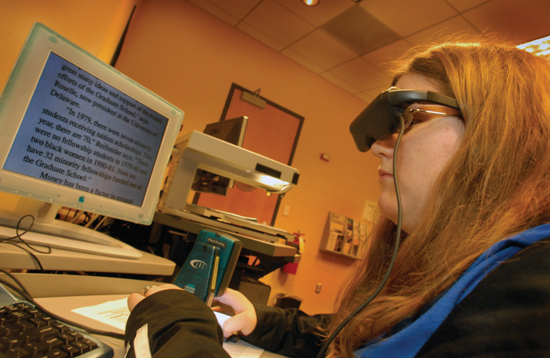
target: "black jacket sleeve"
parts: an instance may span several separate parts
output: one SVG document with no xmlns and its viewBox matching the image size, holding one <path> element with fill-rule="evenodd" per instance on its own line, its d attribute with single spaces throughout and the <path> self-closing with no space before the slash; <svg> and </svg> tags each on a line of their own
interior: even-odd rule
<svg viewBox="0 0 550 358">
<path fill-rule="evenodd" d="M 330 320 L 331 315 L 327 314 L 322 314 L 310 316 L 297 309 L 283 309 L 276 307 L 270 307 L 263 305 L 255 305 L 255 307 L 258 319 L 258 323 L 254 331 L 243 339 L 252 344 L 272 352 L 291 357 L 315 357 L 319 351 L 323 342 L 321 337 L 317 334 L 319 325 L 323 326 L 327 326 Z"/>
<path fill-rule="evenodd" d="M 447 357 L 550 357 L 550 289 L 550 243 L 540 242 L 529 247 L 499 266 L 479 283 L 476 287 L 451 313 L 425 344 L 416 356 L 424 358 Z"/>
<path fill-rule="evenodd" d="M 127 322 L 125 337 L 126 347 L 131 346 L 126 358 L 135 358 L 135 343 L 136 332 L 147 324 L 148 338 L 151 355 L 155 358 L 175 358 L 198 357 L 229 358 L 229 354 L 222 348 L 223 334 L 214 314 L 199 298 L 183 290 L 166 290 L 154 294 L 141 301 L 133 310 Z"/>
</svg>

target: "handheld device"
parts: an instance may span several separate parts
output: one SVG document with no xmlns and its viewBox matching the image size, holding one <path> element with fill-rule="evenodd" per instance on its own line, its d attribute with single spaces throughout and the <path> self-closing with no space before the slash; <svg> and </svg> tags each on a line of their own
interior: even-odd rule
<svg viewBox="0 0 550 358">
<path fill-rule="evenodd" d="M 201 230 L 193 248 L 182 268 L 175 279 L 174 284 L 195 295 L 201 299 L 209 305 L 211 305 L 213 298 L 223 294 L 227 288 L 236 265 L 242 247 L 242 243 L 238 239 L 205 230 Z"/>
<path fill-rule="evenodd" d="M 207 302 L 209 296 L 215 287 L 218 273 L 220 252 L 219 248 L 206 244 L 197 242 L 193 248 L 188 258 L 177 277 L 174 284 L 195 295 L 205 302 Z"/>
</svg>

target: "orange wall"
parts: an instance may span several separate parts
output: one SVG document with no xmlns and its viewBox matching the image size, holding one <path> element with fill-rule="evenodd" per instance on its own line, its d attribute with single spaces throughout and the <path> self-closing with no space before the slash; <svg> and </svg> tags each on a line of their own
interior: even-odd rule
<svg viewBox="0 0 550 358">
<path fill-rule="evenodd" d="M 104 61 L 109 62 L 133 7 L 139 0 L 96 0 L 88 2 L 68 0 L 50 0 L 46 1 L 26 0 L 0 0 L 0 33 L 2 40 L 2 54 L 0 58 L 0 88 L 3 88 L 6 81 L 33 23 L 40 22 L 49 27 L 92 54 L 99 57 Z"/>
<path fill-rule="evenodd" d="M 219 120 L 232 81 L 252 91 L 261 88 L 261 95 L 286 108 L 305 117 L 304 123 L 293 164 L 301 173 L 299 184 L 286 195 L 282 202 L 275 226 L 291 232 L 305 232 L 306 248 L 296 276 L 276 271 L 261 280 L 272 286 L 272 295 L 279 292 L 295 295 L 303 299 L 302 308 L 309 313 L 332 311 L 334 299 L 341 284 L 349 274 L 354 261 L 318 251 L 329 210 L 356 219 L 361 219 L 365 199 L 376 200 L 378 188 L 376 169 L 378 163 L 371 154 L 358 153 L 348 131 L 349 124 L 366 105 L 362 101 L 225 23 L 185 1 L 177 0 L 144 1 L 136 12 L 118 62 L 117 68 L 185 111 L 183 132 L 203 129 L 206 124 Z M 319 160 L 321 153 L 331 155 L 330 163 Z M 317 282 L 323 285 L 320 295 L 315 293 Z M 290 209 L 289 216 L 283 216 L 283 208 L 288 205 Z"/>
<path fill-rule="evenodd" d="M 46 1 L 26 0 L 0 0 L 0 37 L 3 43 L 0 58 L 0 89 L 3 89 L 33 23 L 40 22 L 97 57 L 108 63 L 112 56 L 133 8 L 140 0 L 95 0 L 91 2 L 87 2 L 68 0 L 50 0 Z M 18 196 L 0 192 L 0 211 L 10 211 L 20 201 Z"/>
<path fill-rule="evenodd" d="M 376 168 L 378 164 L 372 155 L 360 153 L 355 149 L 348 128 L 349 124 L 365 105 L 362 101 L 232 27 L 183 0 L 98 0 L 90 1 L 56 0 L 42 1 L 20 0 L 0 0 L 0 33 L 5 42 L 0 60 L 0 87 L 4 84 L 33 22 L 40 21 L 93 54 L 108 61 L 134 4 L 138 6 L 117 66 L 120 70 L 185 111 L 183 133 L 194 129 L 202 130 L 206 124 L 219 119 L 232 81 L 251 90 L 261 89 L 261 95 L 284 107 L 305 117 L 304 124 L 293 163 L 302 173 L 298 186 L 291 190 L 282 201 L 276 226 L 291 232 L 305 232 L 306 247 L 296 276 L 277 271 L 265 277 L 262 281 L 272 286 L 272 295 L 279 292 L 296 295 L 303 299 L 302 307 L 307 313 L 327 312 L 332 310 L 334 299 L 342 282 L 351 271 L 352 261 L 318 251 L 329 210 L 356 219 L 361 219 L 365 199 L 376 200 L 378 191 Z M 331 156 L 329 164 L 319 159 L 321 152 Z M 287 204 L 290 208 L 289 216 L 283 216 L 282 211 Z M 323 284 L 321 293 L 315 294 L 316 283 Z"/>
</svg>

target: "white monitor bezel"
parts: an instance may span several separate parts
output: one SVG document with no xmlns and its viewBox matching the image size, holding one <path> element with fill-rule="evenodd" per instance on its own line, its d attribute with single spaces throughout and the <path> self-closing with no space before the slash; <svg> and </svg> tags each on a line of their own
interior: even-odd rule
<svg viewBox="0 0 550 358">
<path fill-rule="evenodd" d="M 160 190 L 173 146 L 181 126 L 183 112 L 118 71 L 80 48 L 40 23 L 35 23 L 26 41 L 0 98 L 0 190 L 21 196 L 133 222 L 144 224 L 151 224 Z M 168 123 L 160 147 L 143 202 L 140 207 L 63 186 L 9 171 L 3 169 L 11 146 L 24 116 L 50 52 L 53 52 L 86 71 L 168 118 Z M 53 196 L 49 194 L 44 196 L 44 192 L 56 192 Z M 84 203 L 79 202 L 84 194 Z M 37 185 L 44 189 L 37 191 Z"/>
</svg>

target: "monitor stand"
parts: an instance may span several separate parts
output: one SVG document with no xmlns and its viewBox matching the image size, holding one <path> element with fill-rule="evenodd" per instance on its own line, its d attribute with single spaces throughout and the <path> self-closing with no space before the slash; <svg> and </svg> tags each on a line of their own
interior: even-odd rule
<svg viewBox="0 0 550 358">
<path fill-rule="evenodd" d="M 31 230 L 23 234 L 30 224 L 32 219 L 27 217 L 21 221 L 19 233 L 24 241 L 29 244 L 39 246 L 47 246 L 66 250 L 119 258 L 138 259 L 142 256 L 141 252 L 133 247 L 102 233 L 71 223 L 55 219 L 60 205 L 35 200 L 27 198 L 20 198 L 20 202 L 15 210 L 11 212 L 0 212 L 0 238 L 16 237 L 16 228 L 20 219 L 26 215 L 32 215 L 34 220 Z M 13 242 L 18 242 L 15 238 Z"/>
</svg>

